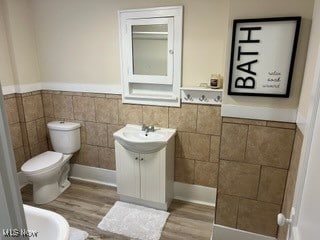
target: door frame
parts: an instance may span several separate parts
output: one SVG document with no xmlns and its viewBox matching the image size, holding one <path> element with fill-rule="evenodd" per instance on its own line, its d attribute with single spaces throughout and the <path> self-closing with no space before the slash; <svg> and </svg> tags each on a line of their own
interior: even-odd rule
<svg viewBox="0 0 320 240">
<path fill-rule="evenodd" d="M 3 236 L 3 230 L 8 229 L 23 229 L 27 230 L 26 221 L 22 203 L 22 199 L 18 183 L 18 179 L 12 145 L 6 114 L 3 96 L 2 92 L 1 83 L 0 86 L 0 153 L 0 219 L 0 227 L 1 225 L 0 234 L 0 240 Z M 20 236 L 20 238 L 25 239 L 29 238 Z"/>
<path fill-rule="evenodd" d="M 314 73 L 313 85 L 311 93 L 311 99 L 310 104 L 307 115 L 306 123 L 304 129 L 304 135 L 302 147 L 298 172 L 295 189 L 294 197 L 290 217 L 292 220 L 292 224 L 288 228 L 287 236 L 287 240 L 292 240 L 297 239 L 296 232 L 297 234 L 298 229 L 297 225 L 298 223 L 301 207 L 301 205 L 307 173 L 310 155 L 311 150 L 313 141 L 313 135 L 317 119 L 318 112 L 320 105 L 320 46 L 318 46 L 317 53 L 317 58 Z M 315 8 L 317 5 L 315 2 Z"/>
</svg>

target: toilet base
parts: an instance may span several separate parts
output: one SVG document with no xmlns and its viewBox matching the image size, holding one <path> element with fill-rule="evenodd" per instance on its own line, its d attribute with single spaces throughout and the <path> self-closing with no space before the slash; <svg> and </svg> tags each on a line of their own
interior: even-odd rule
<svg viewBox="0 0 320 240">
<path fill-rule="evenodd" d="M 42 185 L 37 184 L 33 184 L 33 199 L 34 203 L 39 204 L 44 204 L 50 202 L 54 200 L 62 193 L 68 188 L 69 188 L 71 184 L 70 181 L 66 180 L 64 186 L 59 186 L 57 181 L 53 183 L 49 184 L 44 184 L 46 185 L 40 184 Z"/>
<path fill-rule="evenodd" d="M 34 203 L 39 204 L 44 204 L 50 202 L 54 200 L 71 185 L 70 181 L 68 179 L 70 169 L 70 165 L 69 161 L 73 154 L 69 154 L 67 155 L 63 155 L 62 163 L 54 168 L 48 171 L 36 174 L 30 175 L 25 175 L 28 179 L 33 185 L 33 199 Z"/>
</svg>

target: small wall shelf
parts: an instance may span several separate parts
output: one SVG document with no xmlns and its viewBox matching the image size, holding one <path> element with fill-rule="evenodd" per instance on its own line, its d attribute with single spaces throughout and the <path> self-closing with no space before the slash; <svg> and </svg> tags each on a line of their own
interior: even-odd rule
<svg viewBox="0 0 320 240">
<path fill-rule="evenodd" d="M 200 87 L 181 87 L 181 101 L 185 103 L 205 104 L 214 105 L 221 105 L 222 101 L 222 97 L 223 89 L 215 89 Z"/>
</svg>

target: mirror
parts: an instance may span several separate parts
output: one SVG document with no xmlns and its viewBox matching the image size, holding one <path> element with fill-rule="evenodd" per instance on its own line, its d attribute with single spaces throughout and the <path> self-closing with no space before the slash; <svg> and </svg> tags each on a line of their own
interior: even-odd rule
<svg viewBox="0 0 320 240">
<path fill-rule="evenodd" d="M 180 106 L 180 100 L 181 69 L 182 47 L 182 26 L 183 6 L 170 6 L 157 8 L 135 9 L 123 10 L 119 12 L 120 23 L 121 69 L 122 86 L 123 90 L 122 99 L 123 103 L 141 104 L 163 106 Z"/>
<path fill-rule="evenodd" d="M 167 64 L 168 42 L 168 24 L 151 24 L 149 25 L 132 25 L 132 48 L 133 74 L 144 75 L 154 75 L 167 76 Z"/>
</svg>

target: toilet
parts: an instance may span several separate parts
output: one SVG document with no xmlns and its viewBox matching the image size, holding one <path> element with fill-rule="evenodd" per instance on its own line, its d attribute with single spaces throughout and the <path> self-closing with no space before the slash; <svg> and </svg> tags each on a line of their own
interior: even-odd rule
<svg viewBox="0 0 320 240">
<path fill-rule="evenodd" d="M 69 161 L 73 154 L 79 150 L 81 145 L 80 140 L 80 123 L 67 122 L 63 121 L 54 121 L 47 124 L 52 145 L 54 151 L 47 151 L 36 156 L 30 159 L 23 164 L 21 168 L 22 173 L 25 175 L 29 182 L 33 183 L 33 201 L 37 204 L 44 204 L 54 200 L 71 185 L 68 178 L 70 167 Z"/>
</svg>

